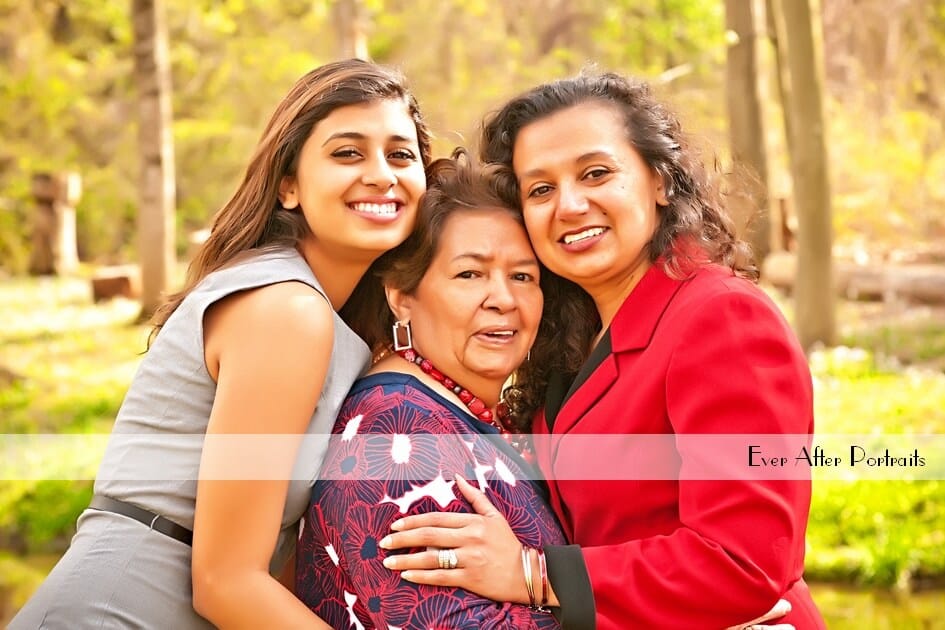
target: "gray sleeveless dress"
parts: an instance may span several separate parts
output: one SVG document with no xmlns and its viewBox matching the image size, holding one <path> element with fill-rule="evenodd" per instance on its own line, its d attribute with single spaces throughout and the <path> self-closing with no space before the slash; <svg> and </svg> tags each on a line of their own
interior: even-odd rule
<svg viewBox="0 0 945 630">
<path fill-rule="evenodd" d="M 185 299 L 169 319 L 143 359 L 121 407 L 95 483 L 94 492 L 140 506 L 192 530 L 201 448 L 216 388 L 204 365 L 203 316 L 209 305 L 235 292 L 286 281 L 301 281 L 325 295 L 305 261 L 295 250 L 280 249 L 261 252 L 242 262 L 209 275 Z M 79 518 L 77 532 L 67 552 L 8 628 L 15 630 L 42 628 L 126 628 L 181 629 L 213 627 L 193 610 L 190 565 L 192 548 L 128 517 L 87 509 Z M 333 346 L 328 374 L 308 428 L 309 435 L 330 434 L 337 412 L 353 382 L 368 368 L 370 356 L 367 346 L 335 314 Z M 328 441 L 309 438 L 301 451 L 289 487 L 279 538 L 269 570 L 276 574 L 282 568 L 296 541 L 298 521 L 306 508 Z"/>
</svg>

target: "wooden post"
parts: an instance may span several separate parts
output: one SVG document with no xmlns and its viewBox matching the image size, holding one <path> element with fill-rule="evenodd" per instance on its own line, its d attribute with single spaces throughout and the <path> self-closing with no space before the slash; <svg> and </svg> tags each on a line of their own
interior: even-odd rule
<svg viewBox="0 0 945 630">
<path fill-rule="evenodd" d="M 81 179 L 78 173 L 36 173 L 32 178 L 32 193 L 37 205 L 32 224 L 32 244 L 29 268 L 29 272 L 34 275 L 56 275 L 74 272 L 78 265 L 75 207 L 81 195 Z"/>
</svg>

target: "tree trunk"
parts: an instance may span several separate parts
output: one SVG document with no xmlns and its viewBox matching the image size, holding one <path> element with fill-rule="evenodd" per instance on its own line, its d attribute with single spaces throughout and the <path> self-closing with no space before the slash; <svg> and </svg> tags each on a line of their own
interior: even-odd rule
<svg viewBox="0 0 945 630">
<path fill-rule="evenodd" d="M 338 55 L 340 59 L 356 58 L 365 60 L 369 59 L 366 30 L 367 26 L 367 15 L 366 10 L 361 0 L 335 0 L 332 9 L 338 48 Z"/>
<path fill-rule="evenodd" d="M 816 343 L 834 344 L 836 334 L 832 255 L 832 234 L 828 163 L 826 151 L 822 93 L 823 78 L 820 39 L 819 10 L 811 10 L 811 0 L 773 0 L 780 60 L 786 67 L 786 84 L 784 90 L 785 117 L 788 121 L 790 159 L 798 221 L 798 265 L 795 295 L 796 327 L 802 346 L 809 348 Z"/>
<path fill-rule="evenodd" d="M 773 151 L 769 154 L 768 173 L 769 208 L 771 220 L 774 225 L 772 232 L 772 251 L 796 251 L 796 216 L 793 210 L 792 187 L 791 175 L 789 162 L 791 137 L 790 114 L 785 107 L 786 93 L 788 83 L 786 61 L 780 58 L 775 12 L 774 0 L 765 0 L 765 16 L 766 40 L 761 49 L 769 61 L 773 84 L 765 86 L 768 98 L 766 102 L 770 120 L 779 121 L 774 124 L 777 129 L 769 129 L 768 146 Z"/>
<path fill-rule="evenodd" d="M 172 278 L 175 260 L 175 177 L 171 103 L 171 81 L 168 54 L 167 28 L 162 0 L 132 0 L 132 13 L 134 33 L 134 72 L 138 95 L 139 154 L 141 162 L 140 173 L 140 206 L 138 215 L 139 251 L 142 278 L 141 283 L 142 319 L 148 318 L 160 304 Z"/>
<path fill-rule="evenodd" d="M 756 195 L 740 198 L 749 203 L 740 203 L 738 196 L 733 196 L 735 213 L 743 223 L 751 225 L 749 237 L 757 263 L 760 267 L 771 249 L 771 216 L 769 209 L 767 152 L 763 108 L 758 77 L 764 71 L 758 55 L 759 32 L 765 31 L 759 20 L 765 14 L 762 0 L 725 0 L 726 27 L 731 37 L 727 51 L 727 100 L 729 119 L 729 132 L 733 165 L 747 168 L 759 181 Z"/>
</svg>

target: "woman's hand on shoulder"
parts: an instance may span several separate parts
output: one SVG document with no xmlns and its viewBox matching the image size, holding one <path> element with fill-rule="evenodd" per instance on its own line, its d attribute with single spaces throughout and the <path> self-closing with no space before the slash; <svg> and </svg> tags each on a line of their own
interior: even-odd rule
<svg viewBox="0 0 945 630">
<path fill-rule="evenodd" d="M 495 601 L 529 603 L 521 558 L 521 544 L 504 517 L 491 503 L 486 495 L 458 476 L 456 482 L 462 493 L 470 502 L 476 513 L 433 512 L 405 517 L 391 527 L 396 530 L 381 540 L 380 547 L 388 549 L 424 548 L 453 549 L 457 560 L 457 567 L 452 569 L 438 569 L 438 551 L 426 551 L 409 554 L 389 555 L 383 562 L 388 569 L 403 571 L 400 577 L 413 583 L 462 588 Z"/>
</svg>

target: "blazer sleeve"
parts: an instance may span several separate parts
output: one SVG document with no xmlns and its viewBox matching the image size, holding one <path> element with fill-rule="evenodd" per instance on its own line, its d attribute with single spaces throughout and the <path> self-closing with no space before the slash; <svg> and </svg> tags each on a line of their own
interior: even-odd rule
<svg viewBox="0 0 945 630">
<path fill-rule="evenodd" d="M 394 437 L 396 449 L 409 452 L 409 462 L 416 462 L 415 475 L 406 469 L 402 471 L 410 480 L 401 479 L 404 475 L 374 475 L 375 479 L 338 482 L 348 486 L 342 491 L 329 493 L 332 499 L 319 506 L 327 527 L 338 529 L 342 550 L 340 561 L 353 593 L 345 593 L 353 612 L 369 616 L 375 627 L 428 627 L 477 630 L 496 630 L 508 628 L 547 629 L 558 628 L 552 615 L 532 612 L 525 605 L 495 602 L 462 589 L 415 584 L 400 579 L 399 574 L 384 567 L 382 563 L 388 553 L 376 543 L 390 532 L 390 523 L 404 516 L 434 511 L 473 512 L 473 508 L 453 486 L 454 474 L 464 474 L 476 464 L 470 452 L 459 440 L 424 439 L 456 432 L 449 420 L 427 410 L 416 408 L 399 415 L 413 423 L 397 427 L 404 432 Z M 372 463 L 374 473 L 383 469 L 391 458 L 392 442 L 388 434 L 358 441 L 360 453 L 347 452 L 333 456 L 355 457 Z M 358 434 L 384 433 L 390 429 L 378 415 L 364 415 L 359 421 Z M 381 481 L 377 477 L 392 479 Z"/>
<path fill-rule="evenodd" d="M 810 478 L 801 481 L 742 479 L 719 481 L 687 480 L 701 467 L 712 467 L 712 454 L 683 440 L 679 450 L 681 465 L 678 508 L 681 527 L 669 535 L 634 540 L 615 546 L 584 547 L 582 551 L 594 592 L 599 627 L 725 627 L 751 619 L 769 609 L 802 572 L 804 539 L 810 501 Z M 662 333 L 677 335 L 678 341 L 668 363 L 666 383 L 667 414 L 676 434 L 805 434 L 813 431 L 812 387 L 808 364 L 788 325 L 764 295 L 732 291 L 716 295 L 690 310 L 686 322 Z"/>
</svg>

